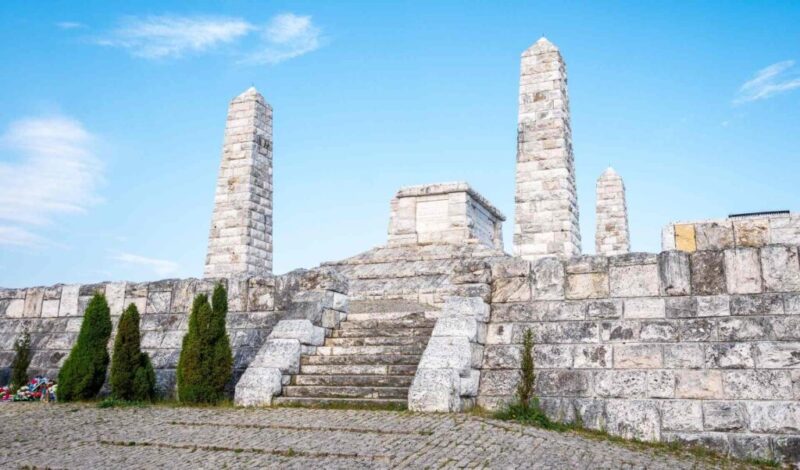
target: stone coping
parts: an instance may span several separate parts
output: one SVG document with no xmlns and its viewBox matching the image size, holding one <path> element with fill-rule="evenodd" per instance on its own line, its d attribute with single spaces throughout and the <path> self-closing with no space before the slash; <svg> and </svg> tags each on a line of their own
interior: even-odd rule
<svg viewBox="0 0 800 470">
<path fill-rule="evenodd" d="M 501 221 L 507 220 L 503 213 L 493 205 L 483 196 L 475 190 L 466 182 L 446 182 L 444 183 L 436 183 L 401 187 L 396 194 L 395 198 L 414 197 L 461 192 L 465 192 L 487 209 L 492 215 Z"/>
</svg>

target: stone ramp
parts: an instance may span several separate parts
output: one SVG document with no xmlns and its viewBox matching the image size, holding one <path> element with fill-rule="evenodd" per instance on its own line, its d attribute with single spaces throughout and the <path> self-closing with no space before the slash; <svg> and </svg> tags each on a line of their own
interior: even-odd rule
<svg viewBox="0 0 800 470">
<path fill-rule="evenodd" d="M 282 396 L 275 398 L 275 404 L 312 406 L 317 405 L 389 406 L 400 407 L 407 405 L 408 391 L 420 360 L 432 332 L 437 312 L 433 307 L 406 301 L 356 301 L 351 303 L 349 315 L 313 353 L 301 356 L 299 373 L 291 377 L 291 382 L 282 389 Z"/>
</svg>

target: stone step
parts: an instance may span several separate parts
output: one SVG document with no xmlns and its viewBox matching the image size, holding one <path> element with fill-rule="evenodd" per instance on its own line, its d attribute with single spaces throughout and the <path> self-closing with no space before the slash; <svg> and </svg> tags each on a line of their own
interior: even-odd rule
<svg viewBox="0 0 800 470">
<path fill-rule="evenodd" d="M 411 346 L 426 345 L 430 337 L 408 336 L 394 336 L 386 337 L 378 336 L 376 337 L 337 338 L 326 338 L 324 346 L 345 346 L 349 347 L 356 346 L 400 346 L 409 345 Z"/>
<path fill-rule="evenodd" d="M 309 386 L 344 386 L 367 387 L 410 387 L 413 380 L 413 375 L 301 375 L 292 376 L 292 385 Z"/>
<path fill-rule="evenodd" d="M 369 356 L 365 355 L 351 356 L 324 356 L 312 355 L 310 356 L 301 356 L 301 364 L 304 365 L 391 365 L 417 365 L 421 359 L 421 355 L 383 355 Z"/>
<path fill-rule="evenodd" d="M 335 365 L 300 365 L 300 375 L 305 375 L 309 374 L 318 375 L 414 375 L 417 368 L 417 364 L 409 365 L 381 365 L 359 364 L 340 364 Z"/>
<path fill-rule="evenodd" d="M 395 399 L 345 398 L 330 398 L 308 397 L 285 397 L 281 396 L 275 398 L 274 403 L 279 406 L 303 406 L 307 407 L 324 406 L 336 406 L 346 408 L 375 408 L 398 409 L 405 409 L 407 405 L 407 398 Z"/>
<path fill-rule="evenodd" d="M 307 397 L 330 398 L 388 398 L 403 399 L 407 398 L 408 392 L 408 387 L 375 387 L 353 386 L 302 386 L 291 385 L 283 387 L 281 394 L 286 397 Z"/>
<path fill-rule="evenodd" d="M 390 320 L 371 320 L 351 321 L 348 316 L 348 320 L 341 322 L 339 327 L 341 330 L 356 329 L 375 329 L 380 330 L 402 328 L 433 328 L 437 320 L 433 319 L 424 318 L 424 316 L 419 317 L 408 317 L 400 319 Z"/>
<path fill-rule="evenodd" d="M 390 345 L 372 346 L 321 346 L 316 348 L 315 355 L 373 355 L 396 354 L 423 354 L 426 344 L 413 344 L 411 345 L 402 345 L 394 346 Z"/>
<path fill-rule="evenodd" d="M 413 319 L 425 319 L 426 317 L 425 312 L 421 311 L 414 312 L 396 311 L 385 311 L 382 312 L 348 313 L 347 320 L 352 321 L 379 320 L 390 320 Z"/>
<path fill-rule="evenodd" d="M 393 300 L 351 300 L 349 307 L 349 312 L 356 313 L 387 312 L 387 311 L 398 312 L 422 312 L 430 310 L 438 310 L 434 307 L 427 304 L 421 304 L 417 302 L 399 299 Z"/>
<path fill-rule="evenodd" d="M 360 328 L 334 329 L 330 337 L 335 338 L 368 337 L 393 337 L 400 336 L 407 337 L 411 336 L 422 337 L 429 337 L 432 332 L 433 328 L 401 327 L 396 328 L 386 328 L 382 329 L 370 328 Z"/>
</svg>

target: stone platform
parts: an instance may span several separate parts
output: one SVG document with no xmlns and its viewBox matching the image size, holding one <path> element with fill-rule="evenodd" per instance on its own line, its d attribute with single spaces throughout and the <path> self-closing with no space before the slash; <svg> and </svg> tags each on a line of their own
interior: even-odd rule
<svg viewBox="0 0 800 470">
<path fill-rule="evenodd" d="M 0 434 L 0 468 L 329 468 L 640 468 L 663 469 L 716 467 L 718 463 L 623 447 L 570 434 L 557 433 L 469 415 L 420 414 L 377 411 L 282 409 L 213 409 L 164 407 L 99 409 L 92 405 L 45 405 L 34 403 L 0 404 L 0 418 L 9 425 Z"/>
</svg>

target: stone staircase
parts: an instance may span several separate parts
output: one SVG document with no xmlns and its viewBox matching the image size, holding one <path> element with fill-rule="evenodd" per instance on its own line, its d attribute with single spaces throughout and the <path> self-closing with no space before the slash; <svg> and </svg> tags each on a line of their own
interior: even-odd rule
<svg viewBox="0 0 800 470">
<path fill-rule="evenodd" d="M 435 321 L 436 312 L 432 307 L 404 301 L 355 301 L 350 303 L 350 313 L 313 354 L 301 356 L 299 374 L 292 376 L 290 384 L 283 387 L 282 396 L 276 398 L 274 403 L 285 405 L 342 405 L 388 407 L 406 407 L 408 392 L 422 354 L 429 340 Z"/>
</svg>

